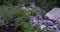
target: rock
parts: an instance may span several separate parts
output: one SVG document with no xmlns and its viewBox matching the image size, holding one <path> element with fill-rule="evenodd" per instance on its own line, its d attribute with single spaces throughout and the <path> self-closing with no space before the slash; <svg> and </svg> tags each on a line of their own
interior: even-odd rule
<svg viewBox="0 0 60 32">
<path fill-rule="evenodd" d="M 26 9 L 26 7 L 22 7 L 22 9 Z"/>
<path fill-rule="evenodd" d="M 51 19 L 57 22 L 58 23 L 60 23 L 60 8 L 53 8 L 52 10 L 47 13 L 46 14 L 45 16 L 49 18 L 50 19 Z"/>
<path fill-rule="evenodd" d="M 40 15 L 38 13 L 36 17 L 37 19 L 38 20 L 42 20 L 44 18 Z"/>
<path fill-rule="evenodd" d="M 53 26 L 54 24 L 52 21 L 48 20 L 42 20 L 42 24 L 43 24 L 47 26 Z"/>
<path fill-rule="evenodd" d="M 57 25 L 57 26 L 60 31 L 60 24 Z"/>
<path fill-rule="evenodd" d="M 54 30 L 54 32 L 60 32 L 60 30 L 56 29 L 58 30 Z"/>
<path fill-rule="evenodd" d="M 40 28 L 42 29 L 46 28 L 53 31 L 54 32 L 59 32 L 60 30 L 60 24 L 58 23 L 54 23 L 53 20 L 47 19 L 43 19 L 42 16 L 37 14 L 38 15 L 33 15 L 35 16 L 31 15 L 30 18 L 31 21 L 32 19 L 31 23 L 32 21 L 32 26 L 33 28 L 36 24 L 40 24 Z M 38 31 L 33 31 L 36 32 Z"/>
<path fill-rule="evenodd" d="M 41 25 L 43 25 L 43 20 L 38 20 L 38 23 Z"/>
<path fill-rule="evenodd" d="M 48 26 L 48 29 L 52 30 L 54 32 L 59 32 L 59 28 L 56 26 L 59 24 L 56 24 L 52 26 Z"/>
<path fill-rule="evenodd" d="M 45 25 L 41 25 L 40 28 L 42 29 L 46 27 Z"/>
</svg>

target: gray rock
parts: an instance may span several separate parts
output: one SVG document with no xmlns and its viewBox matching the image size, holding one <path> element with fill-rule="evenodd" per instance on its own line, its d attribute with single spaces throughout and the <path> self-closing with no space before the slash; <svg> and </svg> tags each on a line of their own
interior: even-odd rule
<svg viewBox="0 0 60 32">
<path fill-rule="evenodd" d="M 56 29 L 58 30 L 54 30 L 54 32 L 60 32 L 60 30 Z"/>
<path fill-rule="evenodd" d="M 45 25 L 41 25 L 40 28 L 42 29 L 47 27 Z"/>
<path fill-rule="evenodd" d="M 37 19 L 38 20 L 42 20 L 44 18 L 40 15 L 38 13 L 36 17 Z"/>
<path fill-rule="evenodd" d="M 60 24 L 57 25 L 57 26 L 60 31 Z"/>
<path fill-rule="evenodd" d="M 52 21 L 48 20 L 43 20 L 42 22 L 44 23 L 41 23 L 47 26 L 53 26 L 54 24 Z"/>
</svg>

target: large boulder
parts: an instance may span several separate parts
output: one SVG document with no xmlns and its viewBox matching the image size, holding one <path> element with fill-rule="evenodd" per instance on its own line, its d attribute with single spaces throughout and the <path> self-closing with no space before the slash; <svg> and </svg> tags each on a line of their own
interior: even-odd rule
<svg viewBox="0 0 60 32">
<path fill-rule="evenodd" d="M 45 16 L 52 20 L 54 20 L 56 22 L 60 23 L 60 8 L 53 8 L 52 10 L 47 13 L 46 14 Z"/>
</svg>

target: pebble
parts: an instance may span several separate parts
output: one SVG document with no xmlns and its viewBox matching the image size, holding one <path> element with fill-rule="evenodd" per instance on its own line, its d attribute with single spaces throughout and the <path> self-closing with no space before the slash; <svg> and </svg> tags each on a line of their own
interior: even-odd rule
<svg viewBox="0 0 60 32">
<path fill-rule="evenodd" d="M 46 27 L 45 25 L 41 25 L 40 28 L 42 29 Z"/>
</svg>

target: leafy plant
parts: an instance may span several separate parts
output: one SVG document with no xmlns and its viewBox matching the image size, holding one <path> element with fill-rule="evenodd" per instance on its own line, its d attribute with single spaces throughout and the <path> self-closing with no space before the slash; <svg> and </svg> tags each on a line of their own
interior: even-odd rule
<svg viewBox="0 0 60 32">
<path fill-rule="evenodd" d="M 36 29 L 37 29 L 38 32 L 45 32 L 45 31 L 40 29 L 40 25 L 38 24 L 37 23 L 34 29 L 32 26 L 32 24 L 29 20 L 29 16 L 31 12 L 37 13 L 41 13 L 39 12 L 38 11 L 34 9 L 30 11 L 30 10 L 27 11 L 22 9 L 18 6 L 8 6 L 2 5 L 4 6 L 0 6 L 1 7 L 0 10 L 0 15 L 4 17 L 3 22 L 2 22 L 1 20 L 2 24 L 8 24 L 8 27 L 10 24 L 11 28 L 14 27 L 12 30 L 8 30 L 11 31 L 15 31 L 15 32 L 19 30 L 20 31 L 21 30 L 23 32 L 33 32 L 35 28 Z M 18 29 L 16 28 L 21 27 Z M 5 22 L 6 20 L 6 23 L 3 23 Z M 10 29 L 10 28 L 9 27 L 9 29 Z"/>
<path fill-rule="evenodd" d="M 37 31 L 37 32 L 51 32 L 53 31 L 46 29 L 48 28 L 41 29 L 39 24 L 35 24 L 37 25 L 34 27 Z M 48 30 L 49 31 L 47 31 L 47 30 Z"/>
</svg>

